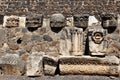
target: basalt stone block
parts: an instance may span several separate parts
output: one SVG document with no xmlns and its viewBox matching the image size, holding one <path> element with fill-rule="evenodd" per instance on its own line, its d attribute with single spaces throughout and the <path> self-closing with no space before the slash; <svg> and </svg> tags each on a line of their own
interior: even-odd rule
<svg viewBox="0 0 120 80">
<path fill-rule="evenodd" d="M 4 29 L 0 29 L 0 48 L 4 46 L 3 45 L 6 40 L 5 34 L 5 30 Z"/>
<path fill-rule="evenodd" d="M 117 14 L 113 13 L 103 13 L 101 14 L 102 22 L 102 26 L 107 29 L 113 28 L 112 29 L 112 30 L 117 27 L 117 22 L 118 24 L 117 19 Z"/>
<path fill-rule="evenodd" d="M 10 49 L 14 50 L 18 50 L 20 46 L 20 45 L 22 42 L 23 41 L 22 38 L 24 34 L 23 32 L 22 34 L 22 28 L 7 28 L 6 30 L 5 28 L 6 36 L 6 41 Z"/>
<path fill-rule="evenodd" d="M 77 14 L 73 16 L 74 24 L 75 27 L 83 28 L 87 28 L 88 26 L 89 15 L 87 14 L 79 15 L 81 14 Z"/>
<path fill-rule="evenodd" d="M 64 15 L 60 13 L 55 13 L 57 14 L 53 14 L 50 19 L 50 27 L 65 27 L 66 23 L 65 25 L 65 19 Z"/>
<path fill-rule="evenodd" d="M 26 27 L 30 29 L 30 28 L 34 28 L 32 29 L 36 28 L 41 27 L 43 22 L 43 15 L 41 14 L 29 14 L 26 19 Z"/>
<path fill-rule="evenodd" d="M 43 67 L 44 71 L 44 74 L 47 75 L 55 75 L 57 68 L 58 64 L 58 60 L 52 58 L 47 56 L 43 57 L 43 63 L 44 69 Z"/>
<path fill-rule="evenodd" d="M 3 24 L 3 20 L 4 16 L 2 15 L 0 15 L 0 25 Z"/>
<path fill-rule="evenodd" d="M 48 35 L 44 35 L 43 37 L 44 41 L 47 41 L 50 42 L 54 40 Z"/>
<path fill-rule="evenodd" d="M 119 65 L 119 59 L 117 57 L 113 56 L 107 56 L 103 58 L 93 57 L 88 56 L 84 57 L 86 56 L 83 56 L 79 57 L 61 57 L 59 60 L 59 64 L 60 74 L 63 75 L 71 75 L 69 74 L 75 75 L 79 75 L 77 74 L 82 75 L 101 75 L 114 76 L 118 76 L 119 74 L 119 69 L 118 71 L 119 67 L 118 69 Z"/>
<path fill-rule="evenodd" d="M 20 76 L 24 74 L 25 72 L 25 66 L 24 61 L 22 61 L 19 57 L 19 55 L 15 54 L 6 54 L 6 55 L 1 57 L 0 60 L 0 75 L 15 75 Z"/>
<path fill-rule="evenodd" d="M 43 37 L 39 35 L 31 35 L 31 41 L 36 41 L 41 42 L 43 39 Z"/>
<path fill-rule="evenodd" d="M 44 52 L 32 52 L 32 53 L 29 57 L 27 61 L 27 70 L 26 75 L 29 76 L 39 76 L 43 75 L 43 60 L 42 60 Z"/>
</svg>

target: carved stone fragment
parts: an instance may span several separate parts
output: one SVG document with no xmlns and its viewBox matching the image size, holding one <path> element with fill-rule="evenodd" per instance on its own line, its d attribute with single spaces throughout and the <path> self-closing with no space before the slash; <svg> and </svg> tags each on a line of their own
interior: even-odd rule
<svg viewBox="0 0 120 80">
<path fill-rule="evenodd" d="M 86 57 L 84 56 L 80 57 L 61 57 L 59 60 L 59 64 L 60 74 L 63 75 L 69 75 L 67 74 L 71 75 L 69 74 L 74 75 L 109 75 L 107 76 L 111 75 L 115 76 L 119 76 L 119 69 L 118 71 L 119 63 L 119 59 L 117 57 L 113 56 L 107 56 L 104 58 L 93 57 L 87 56 Z"/>
<path fill-rule="evenodd" d="M 93 28 L 89 29 L 88 33 L 89 45 L 90 55 L 99 56 L 104 56 L 106 54 L 108 46 L 108 41 L 107 43 L 106 37 L 107 31 L 103 29 L 103 28 L 98 26 L 98 27 Z"/>
<path fill-rule="evenodd" d="M 83 37 L 83 29 L 81 28 L 74 28 L 71 30 L 72 38 L 72 46 L 71 50 L 72 48 L 71 53 L 73 55 L 77 55 L 75 56 L 79 55 L 83 55 L 85 51 L 84 52 L 85 48 L 84 50 L 85 46 L 84 48 L 85 45 L 83 45 L 83 40 L 84 42 Z"/>
</svg>

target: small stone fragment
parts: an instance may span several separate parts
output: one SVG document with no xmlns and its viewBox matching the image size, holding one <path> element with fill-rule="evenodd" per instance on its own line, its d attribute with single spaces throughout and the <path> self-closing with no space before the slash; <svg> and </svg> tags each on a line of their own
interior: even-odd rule
<svg viewBox="0 0 120 80">
<path fill-rule="evenodd" d="M 29 57 L 27 61 L 27 70 L 26 75 L 29 76 L 39 76 L 43 75 L 43 59 L 42 61 L 44 52 L 32 52 L 32 53 Z"/>
<path fill-rule="evenodd" d="M 52 59 L 54 58 L 47 57 L 43 57 L 43 62 L 44 66 L 43 64 L 44 68 L 44 74 L 47 75 L 55 75 L 58 65 L 58 60 Z"/>
</svg>

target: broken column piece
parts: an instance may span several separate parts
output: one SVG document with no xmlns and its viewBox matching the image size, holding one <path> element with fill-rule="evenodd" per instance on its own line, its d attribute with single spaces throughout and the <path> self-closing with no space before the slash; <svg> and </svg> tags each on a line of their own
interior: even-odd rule
<svg viewBox="0 0 120 80">
<path fill-rule="evenodd" d="M 86 29 L 88 26 L 89 15 L 88 14 L 84 14 L 80 15 L 81 14 L 77 14 L 73 16 L 74 22 L 74 26 L 80 28 Z"/>
<path fill-rule="evenodd" d="M 83 55 L 84 53 L 84 46 L 86 45 L 83 45 L 83 29 L 81 28 L 74 28 L 71 30 L 72 36 L 72 45 L 71 54 L 73 55 L 77 55 L 75 56 L 79 55 Z"/>
<path fill-rule="evenodd" d="M 100 26 L 96 26 L 98 27 L 90 28 L 88 32 L 88 36 L 89 42 L 88 40 L 89 44 L 89 47 L 90 55 L 95 56 L 104 56 L 106 54 L 108 46 L 108 41 L 107 43 L 106 37 L 107 31 L 101 27 Z"/>
</svg>

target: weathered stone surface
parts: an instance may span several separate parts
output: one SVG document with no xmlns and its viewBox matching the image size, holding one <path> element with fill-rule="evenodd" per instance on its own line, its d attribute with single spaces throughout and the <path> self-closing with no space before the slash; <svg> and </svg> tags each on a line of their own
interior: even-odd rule
<svg viewBox="0 0 120 80">
<path fill-rule="evenodd" d="M 50 27 L 65 27 L 65 17 L 60 13 L 55 13 L 57 14 L 53 14 L 50 19 Z"/>
<path fill-rule="evenodd" d="M 111 35 L 112 34 L 107 35 L 107 39 L 109 46 L 108 44 L 107 55 L 114 55 L 118 57 L 120 57 L 120 48 L 119 35 L 117 34 L 113 34 Z"/>
<path fill-rule="evenodd" d="M 102 25 L 104 28 L 117 27 L 117 14 L 113 13 L 102 13 L 101 15 L 102 21 Z"/>
<path fill-rule="evenodd" d="M 46 53 L 46 55 L 53 56 L 59 56 L 60 42 L 58 41 L 54 41 L 48 42 L 45 41 L 41 42 L 36 42 L 32 44 L 34 44 L 31 50 L 33 52 L 38 51 L 36 52 L 41 52 L 41 51 Z"/>
<path fill-rule="evenodd" d="M 95 16 L 89 16 L 88 26 L 91 27 L 98 25 L 99 21 L 98 18 L 97 20 Z"/>
<path fill-rule="evenodd" d="M 76 15 L 73 16 L 74 20 L 74 26 L 76 27 L 83 28 L 87 28 L 88 26 L 89 15 L 88 14 L 78 15 L 80 14 Z"/>
<path fill-rule="evenodd" d="M 4 43 L 6 42 L 5 31 L 5 29 L 0 29 L 0 48 L 2 48 Z"/>
<path fill-rule="evenodd" d="M 0 25 L 4 24 L 3 23 L 4 15 L 0 15 Z"/>
<path fill-rule="evenodd" d="M 48 35 L 44 35 L 43 37 L 44 41 L 47 41 L 50 42 L 54 40 Z"/>
<path fill-rule="evenodd" d="M 43 58 L 43 64 L 44 68 L 43 71 L 44 69 L 44 74 L 47 75 L 55 75 L 58 65 L 58 60 L 56 60 L 52 58 L 48 57 L 50 56 L 46 56 L 44 57 Z"/>
<path fill-rule="evenodd" d="M 13 27 L 19 27 L 19 17 L 17 16 L 4 16 L 4 22 L 3 26 L 6 27 L 10 28 Z"/>
<path fill-rule="evenodd" d="M 115 27 L 120 25 L 118 24 L 117 26 L 117 17 L 116 13 L 119 14 L 120 1 L 118 0 L 63 0 L 10 0 L 1 0 L 0 3 L 0 25 L 3 21 L 2 19 L 4 15 L 4 22 L 3 26 L 1 25 L 0 26 L 0 38 L 0 56 L 3 56 L 8 53 L 17 54 L 19 54 L 20 58 L 26 62 L 30 57 L 29 56 L 34 52 L 43 52 L 48 56 L 57 58 L 61 56 L 70 56 L 91 55 L 94 59 L 93 55 L 98 56 L 112 55 L 116 56 L 120 59 L 120 37 L 118 34 L 120 34 L 120 30 L 118 26 L 117 28 Z M 110 68 L 116 68 L 116 65 L 112 64 L 116 59 L 111 59 L 111 56 L 110 59 L 104 58 L 108 60 L 108 66 L 107 64 L 103 65 L 102 64 L 98 62 L 98 64 L 91 64 L 91 60 L 86 64 L 88 65 L 85 64 L 86 60 L 83 64 L 75 66 L 79 68 L 73 70 L 73 72 L 78 69 L 82 69 L 80 70 L 89 71 L 85 73 L 92 74 L 107 75 L 108 73 L 116 75 L 115 74 L 115 70 Z M 100 32 L 94 29 L 93 30 L 92 32 L 86 32 L 90 30 L 90 28 L 96 26 L 96 28 L 100 27 L 96 25 L 100 20 L 104 29 L 100 29 L 100 30 L 104 30 Z M 53 75 L 55 73 L 55 69 L 52 65 L 48 65 L 47 64 L 46 69 L 47 74 Z M 103 34 L 106 33 L 105 28 L 108 32 L 108 35 L 111 35 L 106 38 Z M 71 33 L 71 28 L 75 28 L 73 27 L 79 27 L 75 29 Z M 30 63 L 34 63 L 34 59 L 36 58 L 40 59 L 40 57 L 34 57 L 33 61 Z M 7 67 L 3 67 L 6 65 L 2 65 L 3 69 L 7 69 Z M 37 70 L 33 70 L 33 71 L 40 75 L 39 72 L 37 73 Z M 65 67 L 69 69 L 71 65 L 69 65 Z M 86 38 L 86 34 L 89 33 L 87 40 Z M 113 35 L 114 32 L 118 35 L 117 36 Z M 50 70 L 54 70 L 52 71 L 54 72 L 49 73 Z M 48 67 L 50 69 L 47 73 L 47 71 Z M 102 70 L 98 72 L 97 72 L 100 68 Z M 100 14 L 104 12 L 106 13 L 101 15 Z M 94 18 L 96 17 L 99 21 L 98 21 Z M 47 17 L 48 18 L 43 18 L 43 16 Z M 88 14 L 89 12 L 89 15 L 85 15 L 83 14 Z M 118 20 L 118 23 L 120 23 L 120 20 Z M 83 31 L 81 30 L 79 29 L 83 28 Z M 1 29 L 5 29 L 5 32 Z M 92 61 L 95 61 L 97 63 L 96 59 Z M 83 32 L 84 33 L 82 34 L 79 32 Z M 7 65 L 7 66 L 12 67 L 12 66 Z M 111 14 L 111 13 L 115 13 L 116 14 Z M 14 15 L 15 16 L 10 16 L 10 15 Z M 3 36 L 4 36 L 5 33 L 5 39 Z M 39 64 L 39 61 L 36 63 Z M 113 71 L 114 72 L 109 72 L 109 71 Z M 51 57 L 49 61 L 50 63 Z M 54 60 L 53 58 L 53 62 L 54 64 Z M 79 64 L 79 60 L 78 58 L 78 62 Z M 72 34 L 75 33 L 75 35 Z M 93 36 L 90 35 L 93 34 Z M 105 14 L 107 13 L 108 15 Z M 80 15 L 75 15 L 78 14 Z M 111 39 L 108 38 L 110 37 Z"/>
<path fill-rule="evenodd" d="M 82 55 L 84 54 L 85 50 L 85 45 L 83 44 L 84 42 L 84 38 L 82 37 L 84 37 L 83 33 L 83 29 L 81 28 L 73 28 L 72 30 L 71 28 L 72 40 L 71 38 L 72 42 L 70 43 L 72 43 L 71 47 L 72 46 L 71 54 L 75 56 Z"/>
<path fill-rule="evenodd" d="M 102 28 L 103 27 L 98 26 L 90 29 L 89 30 L 88 35 L 89 41 L 88 39 L 89 45 L 90 54 L 96 56 L 103 56 L 107 53 L 108 43 L 106 40 L 107 31 Z"/>
<path fill-rule="evenodd" d="M 12 27 L 25 27 L 26 19 L 26 17 L 22 17 L 11 15 L 13 16 L 4 16 L 4 20 L 3 27 L 11 28 Z"/>
<path fill-rule="evenodd" d="M 39 76 L 43 75 L 43 59 L 42 61 L 43 55 L 46 53 L 42 52 L 32 52 L 32 53 L 29 57 L 27 61 L 27 66 L 26 64 L 27 68 L 26 75 L 29 76 Z"/>
<path fill-rule="evenodd" d="M 68 17 L 66 18 L 67 22 L 66 20 L 66 25 L 69 27 L 73 27 L 74 25 L 73 17 Z"/>
<path fill-rule="evenodd" d="M 23 33 L 22 32 L 22 28 L 7 28 L 6 30 L 5 28 L 6 36 L 6 42 L 11 50 L 18 50 L 20 46 L 19 44 L 23 43 L 22 42 Z"/>
<path fill-rule="evenodd" d="M 118 76 L 119 74 L 118 68 L 119 64 L 119 59 L 117 57 L 113 56 L 108 56 L 104 58 L 91 57 L 87 56 L 89 57 L 64 57 L 60 58 L 59 63 L 60 74 L 63 75 L 71 74 L 75 75 L 76 74 L 91 75 L 109 75 Z"/>
<path fill-rule="evenodd" d="M 25 27 L 26 25 L 26 17 L 19 17 L 19 27 Z"/>
<path fill-rule="evenodd" d="M 119 80 L 120 78 L 120 77 L 116 77 L 102 76 L 96 76 L 82 75 L 72 75 L 58 76 L 59 75 L 55 76 L 45 76 L 37 77 L 31 78 L 33 77 L 19 76 L 11 76 L 8 75 L 4 76 L 0 76 L 0 80 Z"/>
<path fill-rule="evenodd" d="M 26 27 L 29 28 L 34 28 L 32 29 L 39 27 L 41 27 L 43 23 L 43 15 L 41 14 L 31 14 L 33 13 L 29 14 L 28 15 L 26 19 Z"/>
<path fill-rule="evenodd" d="M 6 55 L 1 57 L 0 60 L 0 75 L 15 75 L 20 76 L 24 74 L 25 72 L 25 66 L 24 62 L 20 59 L 19 55 L 15 54 L 6 54 Z"/>
</svg>

